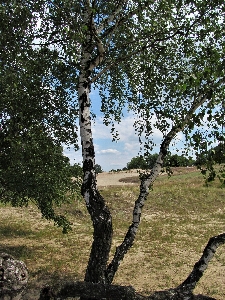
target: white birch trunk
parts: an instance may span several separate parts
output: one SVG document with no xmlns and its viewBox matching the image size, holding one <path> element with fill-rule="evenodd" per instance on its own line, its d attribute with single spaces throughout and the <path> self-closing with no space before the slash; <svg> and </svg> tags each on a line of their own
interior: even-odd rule
<svg viewBox="0 0 225 300">
<path fill-rule="evenodd" d="M 89 93 L 90 91 L 89 80 L 84 69 L 80 76 L 78 92 L 80 111 L 80 131 L 82 148 L 83 164 L 83 171 L 84 173 L 82 189 L 82 194 L 85 200 L 87 208 L 92 220 L 94 229 L 93 242 L 88 265 L 86 272 L 85 279 L 87 281 L 98 283 L 105 283 L 105 270 L 107 265 L 112 239 L 112 221 L 110 213 L 106 205 L 104 200 L 98 192 L 96 183 L 95 162 L 95 155 L 92 135 L 90 113 L 90 102 Z M 84 58 L 83 64 L 88 63 L 88 53 Z"/>
<path fill-rule="evenodd" d="M 87 208 L 92 220 L 94 229 L 92 246 L 88 264 L 85 276 L 85 281 L 96 283 L 106 283 L 105 271 L 107 266 L 112 239 L 112 220 L 110 212 L 103 198 L 99 193 L 97 189 L 95 166 L 95 154 L 92 135 L 90 111 L 90 88 L 91 82 L 89 77 L 92 70 L 95 67 L 100 63 L 103 57 L 104 51 L 100 41 L 96 38 L 93 26 L 93 20 L 91 20 L 91 15 L 87 7 L 84 17 L 84 24 L 89 29 L 86 37 L 86 41 L 82 46 L 82 51 L 81 68 L 78 86 L 79 108 L 79 115 L 80 131 L 82 150 L 84 176 L 83 177 L 82 192 Z M 99 56 L 96 57 L 92 54 L 96 46 L 99 50 Z M 89 0 L 86 3 L 88 7 Z M 93 61 L 93 55 L 95 58 Z"/>
</svg>

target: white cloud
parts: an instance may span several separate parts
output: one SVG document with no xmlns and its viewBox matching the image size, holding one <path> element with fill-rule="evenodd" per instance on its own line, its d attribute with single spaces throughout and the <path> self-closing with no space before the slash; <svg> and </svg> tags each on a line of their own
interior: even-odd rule
<svg viewBox="0 0 225 300">
<path fill-rule="evenodd" d="M 99 154 L 120 154 L 120 152 L 118 150 L 114 149 L 104 149 L 96 152 Z"/>
<path fill-rule="evenodd" d="M 111 139 L 111 137 L 110 128 L 102 124 L 102 118 L 97 118 L 93 124 L 92 128 L 92 132 L 94 140 L 95 142 L 98 139 Z"/>
<path fill-rule="evenodd" d="M 123 118 L 119 124 L 115 124 L 116 130 L 118 131 L 120 139 L 116 142 L 112 142 L 112 136 L 110 132 L 110 127 L 105 126 L 102 122 L 102 118 L 98 116 L 93 124 L 93 138 L 96 156 L 96 163 L 101 165 L 104 171 L 108 171 L 114 169 L 126 167 L 127 163 L 134 157 L 140 153 L 140 147 L 139 138 L 137 134 L 135 134 L 135 130 L 133 126 L 135 119 L 134 115 L 129 115 Z M 153 134 L 153 141 L 156 145 L 153 150 L 153 154 L 154 153 L 159 151 L 159 147 L 162 141 L 163 135 L 158 129 L 154 129 Z M 69 152 L 66 148 L 64 152 L 70 159 L 72 164 L 75 162 L 82 162 L 81 150 L 75 152 L 71 150 Z M 183 133 L 179 133 L 175 142 L 179 147 L 184 139 Z M 171 145 L 171 152 L 176 148 Z M 145 140 L 143 136 L 143 143 Z"/>
<path fill-rule="evenodd" d="M 132 142 L 130 143 L 126 142 L 124 146 L 124 150 L 129 153 L 134 151 L 136 152 L 140 150 L 140 146 L 139 142 L 135 141 L 137 142 Z"/>
<path fill-rule="evenodd" d="M 130 144 L 131 143 L 139 144 L 139 138 L 135 131 L 134 125 L 135 119 L 134 115 L 130 115 L 128 116 L 123 118 L 119 124 L 117 123 L 115 124 L 115 128 L 119 135 L 119 137 L 118 135 L 119 141 Z M 112 139 L 111 128 L 110 126 L 105 126 L 103 123 L 103 119 L 101 118 L 96 118 L 95 122 L 93 123 L 93 127 L 92 131 L 94 140 L 101 139 Z M 153 138 L 156 144 L 160 143 L 162 139 L 162 134 L 158 129 L 154 129 L 153 136 Z"/>
<path fill-rule="evenodd" d="M 130 116 L 123 118 L 121 122 L 119 124 L 115 123 L 115 129 L 118 131 L 119 135 L 119 140 L 122 141 L 126 141 L 134 138 L 135 134 L 135 131 L 133 126 L 134 122 L 134 117 Z M 103 118 L 96 118 L 95 122 L 93 123 L 93 127 L 92 131 L 94 139 L 112 139 L 111 128 L 110 126 L 105 126 L 103 123 Z"/>
</svg>

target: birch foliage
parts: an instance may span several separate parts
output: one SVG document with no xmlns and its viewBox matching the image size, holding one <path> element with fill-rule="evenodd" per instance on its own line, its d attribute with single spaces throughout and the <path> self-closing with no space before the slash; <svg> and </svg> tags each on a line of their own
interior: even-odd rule
<svg viewBox="0 0 225 300">
<path fill-rule="evenodd" d="M 102 111 L 105 116 L 104 120 L 106 124 L 112 123 L 121 119 L 123 108 L 127 108 L 138 114 L 143 122 L 135 123 L 139 132 L 146 131 L 146 135 L 150 135 L 155 119 L 155 125 L 165 133 L 172 122 L 176 122 L 186 114 L 199 91 L 203 93 L 212 89 L 217 91 L 213 95 L 214 101 L 211 101 L 209 113 L 220 101 L 214 98 L 222 99 L 223 86 L 222 81 L 224 69 L 224 37 L 223 33 L 224 7 L 223 1 L 118 1 L 111 3 L 104 1 L 36 1 L 34 6 L 28 1 L 21 2 L 17 1 L 8 13 L 8 23 L 13 19 L 17 29 L 13 28 L 11 36 L 19 36 L 20 44 L 24 44 L 24 51 L 11 49 L 10 55 L 16 51 L 21 54 L 36 49 L 37 55 L 50 57 L 48 65 L 36 58 L 30 57 L 32 61 L 36 61 L 38 66 L 43 66 L 40 72 L 45 78 L 47 73 L 50 81 L 54 79 L 50 76 L 56 76 L 55 82 L 62 80 L 61 87 L 75 91 L 80 70 L 82 57 L 87 36 L 90 35 L 91 43 L 91 48 L 89 53 L 87 74 L 91 84 L 100 89 L 102 100 Z M 7 1 L 2 6 L 5 12 L 8 6 Z M 8 35 L 6 41 L 10 44 Z M 87 19 L 83 18 L 87 12 Z M 216 121 L 213 115 L 212 120 Z M 53 85 L 49 87 L 54 89 Z"/>
<path fill-rule="evenodd" d="M 62 216 L 56 215 L 54 211 L 54 204 L 58 205 L 64 201 L 66 195 L 79 194 L 80 184 L 71 181 L 69 159 L 63 156 L 62 149 L 62 144 L 73 144 L 77 149 L 76 115 L 78 114 L 75 105 L 76 101 L 71 98 L 71 93 L 73 86 L 67 79 L 68 66 L 59 57 L 59 53 L 53 49 L 49 49 L 47 46 L 39 47 L 34 46 L 35 41 L 38 37 L 34 36 L 33 27 L 35 23 L 35 11 L 40 7 L 32 4 L 28 1 L 21 2 L 3 1 L 0 6 L 0 23 L 1 27 L 0 70 L 1 75 L 0 82 L 1 95 L 0 106 L 0 201 L 6 203 L 8 202 L 15 206 L 27 205 L 32 200 L 41 211 L 44 217 L 52 220 L 66 231 L 70 228 L 69 222 Z M 68 91 L 68 83 L 70 88 Z"/>
<path fill-rule="evenodd" d="M 87 76 L 92 87 L 96 87 L 100 90 L 101 100 L 101 110 L 104 115 L 104 123 L 112 126 L 112 132 L 116 138 L 114 123 L 120 121 L 125 109 L 131 110 L 137 117 L 135 125 L 138 134 L 143 134 L 147 140 L 146 147 L 150 147 L 155 143 L 150 139 L 154 128 L 160 129 L 163 134 L 167 133 L 173 124 L 177 124 L 182 121 L 194 102 L 200 94 L 211 93 L 204 106 L 194 114 L 187 124 L 186 138 L 190 141 L 190 134 L 194 126 L 201 127 L 206 116 L 210 129 L 204 138 L 221 136 L 222 110 L 224 66 L 224 36 L 223 32 L 224 14 L 224 1 L 118 1 L 111 3 L 104 1 L 39 1 L 37 6 L 41 8 L 36 15 L 40 27 L 35 33 L 39 39 L 39 48 L 48 47 L 57 51 L 62 60 L 70 69 L 67 78 L 76 84 L 81 67 L 81 63 L 88 37 L 90 42 L 88 62 L 86 66 Z"/>
<path fill-rule="evenodd" d="M 26 115 L 26 126 L 18 132 L 41 127 L 44 133 L 57 144 L 64 142 L 73 143 L 76 149 L 78 132 L 75 120 L 79 115 L 79 122 L 83 161 L 83 178 L 82 193 L 93 224 L 93 242 L 84 281 L 96 283 L 111 284 L 115 274 L 124 256 L 133 244 L 140 223 L 142 209 L 149 193 L 149 189 L 162 170 L 163 163 L 172 142 L 179 133 L 184 133 L 187 145 L 197 152 L 205 150 L 209 143 L 223 141 L 224 111 L 224 21 L 225 5 L 223 0 L 211 1 L 173 1 L 131 0 L 102 1 L 94 0 L 73 1 L 67 0 L 37 0 L 33 6 L 29 0 L 11 2 L 6 1 L 0 6 L 4 21 L 12 25 L 3 28 L 5 33 L 2 37 L 3 55 L 4 105 L 1 109 L 9 128 L 14 118 L 10 104 L 10 92 L 22 103 L 26 100 L 35 104 L 38 108 Z M 118 134 L 115 130 L 115 122 L 121 122 L 125 108 L 135 115 L 134 126 L 145 147 L 145 152 L 151 151 L 154 144 L 153 135 L 155 128 L 162 132 L 162 141 L 157 159 L 150 173 L 145 174 L 141 179 L 140 194 L 134 205 L 132 222 L 121 244 L 116 249 L 112 261 L 108 263 L 113 234 L 111 213 L 97 188 L 95 166 L 95 152 L 92 134 L 91 111 L 92 101 L 91 88 L 99 88 L 101 99 L 101 111 L 104 115 L 104 123 L 111 126 L 113 138 L 117 138 Z M 180 288 L 190 295 L 199 277 L 192 276 L 188 284 L 184 283 Z M 7 75 L 14 84 L 8 84 Z M 17 47 L 10 47 L 14 41 Z"/>
</svg>

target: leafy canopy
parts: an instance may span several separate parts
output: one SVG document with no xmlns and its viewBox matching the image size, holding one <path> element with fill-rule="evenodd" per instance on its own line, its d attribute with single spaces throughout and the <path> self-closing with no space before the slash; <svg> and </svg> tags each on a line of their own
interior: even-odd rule
<svg viewBox="0 0 225 300">
<path fill-rule="evenodd" d="M 31 5 L 29 1 L 19 2 L 3 1 L 0 6 L 0 26 L 1 30 L 0 43 L 0 72 L 1 76 L 0 87 L 1 91 L 0 112 L 0 201 L 5 203 L 9 202 L 13 205 L 20 206 L 27 205 L 29 201 L 35 202 L 45 218 L 51 219 L 65 231 L 71 226 L 65 217 L 56 215 L 54 211 L 54 204 L 58 205 L 71 197 L 80 193 L 80 180 L 72 181 L 69 160 L 63 154 L 61 143 L 72 144 L 78 149 L 77 143 L 76 120 L 77 115 L 76 100 L 71 95 L 74 87 L 67 78 L 68 65 L 59 57 L 59 53 L 46 47 L 37 48 L 32 45 L 35 37 L 32 32 L 34 24 L 34 11 L 39 5 Z"/>
<path fill-rule="evenodd" d="M 91 42 L 88 76 L 93 87 L 99 88 L 102 99 L 101 109 L 104 115 L 104 124 L 112 124 L 112 132 L 115 132 L 113 124 L 121 119 L 124 107 L 135 113 L 136 119 L 135 126 L 138 134 L 142 134 L 147 149 L 155 145 L 151 138 L 154 128 L 158 129 L 165 135 L 174 126 L 179 126 L 184 120 L 187 114 L 202 95 L 207 94 L 207 101 L 191 116 L 186 128 L 186 138 L 191 142 L 191 146 L 197 149 L 201 139 L 206 138 L 212 139 L 221 137 L 223 109 L 224 85 L 224 36 L 223 32 L 224 14 L 224 1 L 145 1 L 141 0 L 108 2 L 104 1 L 54 1 L 38 0 L 32 7 L 29 1 L 3 2 L 3 21 L 11 24 L 6 30 L 3 41 L 7 44 L 7 57 L 13 57 L 13 64 L 23 59 L 28 63 L 28 77 L 40 81 L 36 85 L 32 84 L 32 91 L 44 93 L 46 104 L 42 106 L 48 116 L 48 124 L 55 136 L 69 142 L 76 141 L 74 118 L 78 108 L 74 95 L 76 89 L 85 47 L 89 38 Z M 193 132 L 194 125 L 200 127 L 206 124 L 203 116 L 207 116 L 207 131 Z M 17 38 L 19 42 L 8 50 L 8 45 Z M 23 52 L 19 48 L 23 42 Z M 36 71 L 31 72 L 36 65 Z"/>
<path fill-rule="evenodd" d="M 85 52 L 88 46 L 89 59 L 86 76 L 89 78 L 90 86 L 99 89 L 101 97 L 101 110 L 104 115 L 104 123 L 112 127 L 113 138 L 118 138 L 113 124 L 120 121 L 125 108 L 134 113 L 135 117 L 134 127 L 141 137 L 147 154 L 155 145 L 152 137 L 155 129 L 159 130 L 164 137 L 174 128 L 174 138 L 178 129 L 183 130 L 188 146 L 197 152 L 204 150 L 207 145 L 218 140 L 223 142 L 224 108 L 224 63 L 225 52 L 224 21 L 225 5 L 223 0 L 211 1 L 180 1 L 122 0 L 113 2 L 96 0 L 74 1 L 57 1 L 38 0 L 34 3 L 27 0 L 15 1 L 4 0 L 0 5 L 1 45 L 0 49 L 1 77 L 1 157 L 2 163 L 1 188 L 5 189 L 4 180 L 7 163 L 7 153 L 26 153 L 28 158 L 30 151 L 37 153 L 37 149 L 43 148 L 42 158 L 36 158 L 44 165 L 48 165 L 49 148 L 56 154 L 62 143 L 72 144 L 77 148 L 77 132 L 76 119 L 78 115 L 78 102 L 75 94 Z M 60 158 L 61 166 L 65 166 L 62 157 L 57 154 L 55 162 Z M 15 155 L 14 163 L 19 166 L 19 160 L 25 161 L 24 157 L 19 157 L 17 164 Z M 43 208 L 40 198 L 38 205 Z"/>
</svg>

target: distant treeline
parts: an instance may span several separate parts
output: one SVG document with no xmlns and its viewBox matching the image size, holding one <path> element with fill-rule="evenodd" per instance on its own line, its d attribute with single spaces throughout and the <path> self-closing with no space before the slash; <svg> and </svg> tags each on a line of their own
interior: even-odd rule
<svg viewBox="0 0 225 300">
<path fill-rule="evenodd" d="M 127 165 L 126 169 L 130 170 L 131 169 L 151 169 L 155 163 L 157 159 L 158 155 L 157 153 L 153 154 L 149 154 L 148 156 L 137 156 L 132 158 L 130 162 L 127 163 Z M 164 163 L 164 166 L 177 167 L 184 167 L 191 166 L 195 164 L 195 160 L 194 160 L 190 157 L 188 158 L 184 156 L 176 154 L 172 155 L 168 155 Z"/>
<path fill-rule="evenodd" d="M 165 160 L 164 162 L 164 166 L 167 167 L 189 167 L 195 165 L 195 166 L 208 164 L 207 163 L 207 161 L 212 160 L 216 163 L 225 163 L 225 147 L 223 143 L 222 143 L 217 146 L 204 153 L 197 155 L 196 159 L 195 160 L 191 157 L 187 157 L 183 155 L 174 154 L 172 155 L 168 155 Z M 158 154 L 156 153 L 154 154 L 150 154 L 147 156 L 137 156 L 132 158 L 130 162 L 128 162 L 126 168 L 123 169 L 129 169 L 127 170 L 134 169 L 151 169 L 156 161 Z"/>
<path fill-rule="evenodd" d="M 183 167 L 198 166 L 202 166 L 207 165 L 209 161 L 214 162 L 212 163 L 218 164 L 225 163 L 225 146 L 222 142 L 219 145 L 209 150 L 204 152 L 197 155 L 195 159 L 191 157 L 187 157 L 183 155 L 173 154 L 167 155 L 167 156 L 164 162 L 164 167 Z M 147 156 L 141 156 L 143 155 L 137 156 L 132 158 L 130 162 L 127 163 L 127 166 L 122 169 L 112 169 L 111 172 L 118 172 L 122 170 L 140 169 L 144 170 L 152 168 L 158 157 L 158 153 L 154 153 Z M 100 165 L 96 164 L 95 169 L 97 174 L 103 172 L 103 171 Z M 77 171 L 77 166 L 73 166 L 75 167 L 75 174 Z"/>
</svg>

